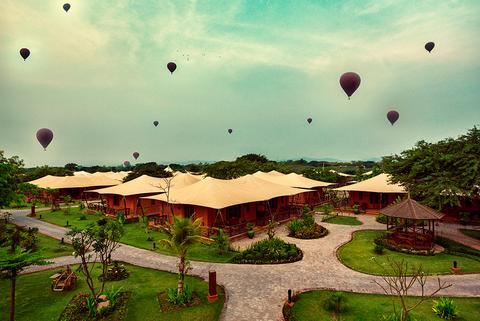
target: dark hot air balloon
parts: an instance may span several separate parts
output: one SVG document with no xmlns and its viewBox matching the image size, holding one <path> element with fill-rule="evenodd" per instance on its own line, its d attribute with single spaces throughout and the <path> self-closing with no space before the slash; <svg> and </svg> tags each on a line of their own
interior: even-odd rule
<svg viewBox="0 0 480 321">
<path fill-rule="evenodd" d="M 141 155 L 137 152 L 135 152 L 134 151 L 133 156 L 135 159 L 135 160 L 139 158 L 138 157 Z"/>
<path fill-rule="evenodd" d="M 231 129 L 228 129 L 228 133 L 231 134 L 232 134 L 233 130 L 234 129 L 229 128 Z"/>
<path fill-rule="evenodd" d="M 30 50 L 27 48 L 21 48 L 20 50 L 20 54 L 23 59 L 25 60 L 29 57 L 30 53 Z"/>
<path fill-rule="evenodd" d="M 312 118 L 307 118 L 307 121 L 310 125 L 312 121 Z"/>
<path fill-rule="evenodd" d="M 36 138 L 43 147 L 45 151 L 48 145 L 49 145 L 53 138 L 53 133 L 50 129 L 46 128 L 42 128 L 38 130 L 36 134 Z"/>
<path fill-rule="evenodd" d="M 69 3 L 65 3 L 63 6 L 63 9 L 66 11 L 64 12 L 68 12 L 71 6 Z"/>
<path fill-rule="evenodd" d="M 393 125 L 399 118 L 399 113 L 397 111 L 393 110 L 387 113 L 387 118 L 390 122 Z"/>
<path fill-rule="evenodd" d="M 425 44 L 425 48 L 429 53 L 434 49 L 435 45 L 435 43 L 433 42 L 429 42 Z"/>
<path fill-rule="evenodd" d="M 159 123 L 158 121 L 154 121 L 153 123 L 155 127 L 157 127 Z"/>
<path fill-rule="evenodd" d="M 351 95 L 357 90 L 361 82 L 361 79 L 359 75 L 353 72 L 345 72 L 340 78 L 340 84 L 343 89 L 347 95 L 350 100 Z"/>
<path fill-rule="evenodd" d="M 173 74 L 174 71 L 176 70 L 177 66 L 174 62 L 169 62 L 167 65 L 167 69 Z"/>
<path fill-rule="evenodd" d="M 124 166 L 126 167 L 130 167 L 131 164 L 130 163 L 128 160 L 125 160 L 123 163 Z"/>
</svg>

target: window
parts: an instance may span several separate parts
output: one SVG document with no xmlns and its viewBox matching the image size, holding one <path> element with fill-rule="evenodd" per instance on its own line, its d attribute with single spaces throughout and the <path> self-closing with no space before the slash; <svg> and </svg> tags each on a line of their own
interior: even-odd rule
<svg viewBox="0 0 480 321">
<path fill-rule="evenodd" d="M 241 207 L 240 205 L 237 205 L 233 206 L 227 207 L 226 211 L 227 215 L 227 219 L 239 219 L 241 215 Z"/>
<path fill-rule="evenodd" d="M 370 195 L 370 203 L 373 204 L 379 204 L 379 194 L 377 193 L 369 193 Z"/>
<path fill-rule="evenodd" d="M 363 200 L 363 192 L 359 192 L 359 199 L 362 200 Z"/>
<path fill-rule="evenodd" d="M 278 198 L 274 198 L 270 200 L 269 201 L 269 205 L 271 209 L 276 209 L 278 206 Z"/>
<path fill-rule="evenodd" d="M 119 206 L 120 204 L 120 196 L 118 195 L 114 195 L 113 198 L 113 205 L 115 206 Z"/>
<path fill-rule="evenodd" d="M 194 206 L 190 205 L 184 205 L 184 217 L 191 217 L 194 213 Z"/>
</svg>

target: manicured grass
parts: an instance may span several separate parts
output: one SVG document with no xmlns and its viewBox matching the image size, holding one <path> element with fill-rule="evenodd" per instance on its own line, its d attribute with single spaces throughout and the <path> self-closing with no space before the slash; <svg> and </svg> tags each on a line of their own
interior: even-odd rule
<svg viewBox="0 0 480 321">
<path fill-rule="evenodd" d="M 218 286 L 219 300 L 213 303 L 207 302 L 208 283 L 198 278 L 187 277 L 186 281 L 200 296 L 203 304 L 179 311 L 165 313 L 160 311 L 157 294 L 164 291 L 168 288 L 175 288 L 179 277 L 175 274 L 127 265 L 127 269 L 130 273 L 130 277 L 121 281 L 107 282 L 106 287 L 122 288 L 122 291 L 131 291 L 132 294 L 127 304 L 127 311 L 126 320 L 144 321 L 179 320 L 218 320 L 224 303 L 224 294 L 222 289 Z M 76 289 L 68 292 L 53 292 L 50 288 L 51 281 L 48 277 L 54 274 L 56 270 L 51 270 L 20 276 L 17 281 L 17 295 L 16 316 L 15 320 L 20 321 L 43 320 L 41 321 L 57 320 L 63 310 L 70 300 L 80 291 L 87 292 L 88 288 L 83 275 L 79 275 Z M 10 300 L 8 295 L 2 295 L 9 293 L 10 281 L 0 278 L 0 320 L 7 320 Z M 101 269 L 98 264 L 94 271 L 96 278 L 100 274 Z M 96 284 L 100 285 L 99 280 L 95 278 Z M 76 267 L 71 270 L 76 271 Z"/>
<path fill-rule="evenodd" d="M 175 255 L 172 251 L 164 247 L 159 241 L 167 236 L 163 233 L 153 230 L 149 230 L 148 236 L 142 223 L 134 222 L 124 224 L 124 235 L 121 240 L 122 243 L 168 255 Z M 84 228 L 90 223 L 94 223 L 105 216 L 101 214 L 87 214 L 77 208 L 71 208 L 67 215 L 63 210 L 53 212 L 51 211 L 42 212 L 42 220 L 47 222 L 65 227 L 68 219 L 69 225 Z M 187 257 L 188 259 L 193 260 L 215 262 L 228 262 L 238 253 L 230 251 L 221 255 L 217 254 L 217 250 L 213 245 L 197 244 L 190 248 Z M 86 215 L 86 220 L 79 220 L 82 214 Z M 156 249 L 152 249 L 154 241 L 156 245 Z M 35 218 L 39 218 L 38 214 Z M 151 238 L 151 241 L 146 239 Z"/>
<path fill-rule="evenodd" d="M 383 295 L 363 294 L 344 292 L 346 298 L 345 305 L 345 310 L 338 316 L 336 320 L 350 321 L 369 320 L 382 320 L 382 316 L 393 313 L 392 297 Z M 333 292 L 329 291 L 311 291 L 299 295 L 295 304 L 290 311 L 290 321 L 302 321 L 333 320 L 333 313 L 325 309 L 325 302 Z M 463 321 L 474 321 L 479 320 L 480 310 L 480 298 L 452 298 L 457 306 L 458 310 L 458 317 L 454 320 Z M 435 320 L 443 320 L 434 314 L 432 310 L 433 299 L 424 302 L 415 309 L 411 314 L 418 320 L 426 321 Z M 407 302 L 411 303 L 416 302 L 415 298 L 408 298 Z M 397 300 L 397 312 L 400 305 Z"/>
<path fill-rule="evenodd" d="M 400 260 L 404 259 L 410 266 L 421 264 L 426 274 L 451 274 L 452 261 L 457 261 L 463 272 L 480 272 L 480 260 L 475 260 L 471 258 L 443 253 L 436 254 L 433 256 L 424 256 L 402 253 L 385 249 L 383 255 L 374 254 L 374 239 L 382 235 L 385 231 L 374 231 L 368 230 L 366 231 L 358 231 L 353 234 L 353 240 L 339 248 L 337 254 L 341 262 L 352 269 L 369 274 L 380 275 L 384 274 L 384 266 L 388 271 L 388 263 L 387 258 L 395 260 Z"/>
<path fill-rule="evenodd" d="M 362 221 L 361 223 L 356 217 L 349 216 L 335 215 L 336 216 L 331 216 L 325 219 L 323 222 L 335 224 L 346 225 L 362 225 Z"/>
<path fill-rule="evenodd" d="M 470 237 L 474 238 L 478 240 L 480 240 L 480 230 L 476 230 L 460 229 L 461 232 L 466 235 Z"/>
<path fill-rule="evenodd" d="M 62 244 L 61 245 L 60 241 L 42 234 L 37 234 L 38 240 L 38 247 L 43 256 L 47 258 L 52 258 L 61 256 L 65 256 L 72 255 L 73 249 L 71 245 L 66 243 Z"/>
</svg>

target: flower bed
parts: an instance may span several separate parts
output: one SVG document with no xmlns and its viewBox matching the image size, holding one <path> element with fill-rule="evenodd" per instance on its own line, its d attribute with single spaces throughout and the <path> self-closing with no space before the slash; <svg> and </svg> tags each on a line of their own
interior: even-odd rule
<svg viewBox="0 0 480 321">
<path fill-rule="evenodd" d="M 87 306 L 87 300 L 90 295 L 86 293 L 80 293 L 73 297 L 58 319 L 60 321 L 83 321 L 98 320 L 105 321 L 116 320 L 120 321 L 125 320 L 125 317 L 127 309 L 127 303 L 130 296 L 130 292 L 121 292 L 118 296 L 116 304 L 114 306 L 102 309 L 96 316 L 90 316 Z"/>
<path fill-rule="evenodd" d="M 119 261 L 114 261 L 111 266 L 107 269 L 106 274 L 106 280 L 109 281 L 117 281 L 125 279 L 129 276 L 129 274 L 124 265 L 124 264 L 117 262 Z M 99 278 L 101 280 L 103 279 L 103 275 L 100 275 Z"/>
<path fill-rule="evenodd" d="M 416 255 L 420 255 L 427 256 L 434 255 L 434 249 L 417 249 L 404 244 L 401 244 L 397 243 L 392 239 L 387 236 L 389 235 L 386 235 L 379 237 L 374 240 L 375 244 L 384 246 L 386 248 L 390 250 L 405 253 Z"/>
<path fill-rule="evenodd" d="M 233 258 L 232 262 L 242 264 L 272 264 L 289 263 L 301 260 L 303 257 L 303 252 L 294 244 L 287 243 L 278 238 L 274 237 L 275 238 L 258 241 L 252 244 L 246 249 Z"/>
</svg>

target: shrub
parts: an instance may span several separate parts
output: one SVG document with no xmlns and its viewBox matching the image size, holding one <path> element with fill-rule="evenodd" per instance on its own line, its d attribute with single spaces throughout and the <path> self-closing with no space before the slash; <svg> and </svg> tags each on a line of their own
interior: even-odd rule
<svg viewBox="0 0 480 321">
<path fill-rule="evenodd" d="M 326 299 L 325 303 L 325 307 L 328 311 L 332 311 L 338 314 L 343 311 L 345 307 L 346 297 L 344 293 L 338 291 L 333 293 Z"/>
<path fill-rule="evenodd" d="M 90 296 L 87 298 L 86 299 L 86 306 L 89 312 L 89 315 L 95 318 L 96 316 L 96 305 L 97 303 L 95 298 Z"/>
<path fill-rule="evenodd" d="M 110 301 L 110 307 L 113 308 L 114 308 L 118 300 L 118 297 L 120 292 L 122 288 L 116 289 L 115 290 L 113 286 L 111 288 L 106 290 L 104 294 L 107 296 Z"/>
<path fill-rule="evenodd" d="M 376 217 L 376 221 L 380 223 L 385 224 L 387 223 L 387 218 L 384 214 L 380 214 Z"/>
<path fill-rule="evenodd" d="M 434 302 L 432 309 L 435 314 L 441 318 L 444 319 L 450 320 L 457 316 L 458 312 L 457 311 L 457 307 L 453 300 L 448 298 L 441 297 L 438 301 L 436 300 L 432 301 Z"/>
<path fill-rule="evenodd" d="M 352 207 L 354 214 L 360 214 L 360 206 L 358 204 L 354 204 Z"/>
<path fill-rule="evenodd" d="M 117 213 L 116 218 L 118 222 L 122 225 L 124 225 L 126 220 L 125 219 L 125 213 L 124 215 L 123 211 L 121 211 Z"/>
<path fill-rule="evenodd" d="M 333 210 L 333 206 L 330 204 L 325 204 L 321 207 L 321 211 L 326 215 L 330 215 L 330 212 L 331 214 Z"/>
<path fill-rule="evenodd" d="M 297 261 L 303 257 L 303 253 L 297 248 L 295 244 L 289 244 L 278 238 L 275 237 L 271 239 L 266 239 L 253 243 L 246 249 L 233 258 L 233 263 L 260 264 L 264 264 L 285 263 Z"/>
<path fill-rule="evenodd" d="M 118 281 L 126 278 L 130 275 L 129 274 L 124 265 L 119 263 L 118 261 L 113 261 L 112 265 L 107 269 L 105 277 L 106 281 Z M 100 279 L 104 278 L 101 274 Z"/>
<path fill-rule="evenodd" d="M 384 245 L 380 244 L 375 244 L 374 251 L 377 254 L 382 255 L 384 251 Z"/>
<path fill-rule="evenodd" d="M 192 291 L 189 285 L 190 284 L 185 284 L 184 291 L 180 294 L 178 294 L 178 292 L 176 288 L 168 288 L 167 291 L 167 301 L 172 304 L 177 305 L 185 305 L 190 302 L 192 301 L 193 295 Z"/>
<path fill-rule="evenodd" d="M 79 206 L 79 210 L 83 211 L 86 207 L 85 206 L 84 202 L 80 202 Z"/>
<path fill-rule="evenodd" d="M 229 250 L 230 246 L 230 240 L 228 236 L 223 230 L 224 229 L 219 229 L 218 231 L 218 235 L 212 238 L 215 240 L 215 245 L 218 251 L 219 255 L 222 255 Z"/>
<path fill-rule="evenodd" d="M 80 215 L 79 220 L 87 220 L 87 218 L 85 214 L 81 214 L 83 215 Z"/>
<path fill-rule="evenodd" d="M 289 232 L 289 236 L 293 236 L 303 227 L 303 223 L 302 221 L 298 219 L 294 219 L 288 223 L 287 228 Z"/>
</svg>

